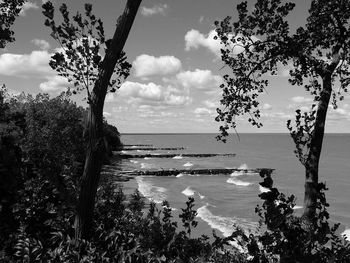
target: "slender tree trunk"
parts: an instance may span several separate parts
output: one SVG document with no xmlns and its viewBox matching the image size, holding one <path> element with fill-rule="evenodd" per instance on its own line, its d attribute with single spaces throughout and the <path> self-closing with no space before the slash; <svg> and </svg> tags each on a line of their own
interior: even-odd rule
<svg viewBox="0 0 350 263">
<path fill-rule="evenodd" d="M 90 104 L 86 129 L 88 133 L 88 138 L 85 163 L 80 188 L 80 193 L 77 208 L 77 214 L 75 220 L 75 239 L 78 240 L 83 237 L 87 237 L 92 222 L 95 200 L 102 164 L 102 162 L 105 150 L 103 136 L 103 117 L 101 109 L 97 109 L 94 105 Z"/>
<path fill-rule="evenodd" d="M 323 87 L 321 92 L 317 110 L 316 115 L 314 130 L 311 140 L 309 154 L 305 166 L 306 170 L 304 202 L 304 212 L 303 216 L 310 222 L 312 221 L 315 215 L 316 211 L 316 205 L 318 193 L 318 178 L 319 162 L 322 148 L 326 118 L 328 107 L 330 100 L 332 89 L 331 74 L 325 74 L 322 78 L 323 83 Z"/>
<path fill-rule="evenodd" d="M 84 169 L 80 189 L 75 221 L 75 236 L 76 244 L 79 244 L 79 239 L 88 237 L 90 227 L 92 222 L 95 200 L 105 148 L 103 138 L 103 112 L 104 102 L 113 72 L 119 57 L 123 49 L 139 7 L 142 0 L 128 0 L 124 12 L 119 18 L 117 23 L 115 32 L 110 45 L 106 52 L 98 78 L 95 84 L 91 95 L 88 121 L 87 125 L 88 129 L 88 144 Z"/>
</svg>

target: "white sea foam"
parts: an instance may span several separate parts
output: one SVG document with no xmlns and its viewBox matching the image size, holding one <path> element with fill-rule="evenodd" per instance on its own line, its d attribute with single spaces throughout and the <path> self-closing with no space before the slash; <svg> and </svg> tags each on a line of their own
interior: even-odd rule
<svg viewBox="0 0 350 263">
<path fill-rule="evenodd" d="M 265 193 L 270 191 L 270 189 L 264 187 L 260 185 L 259 184 L 259 189 L 261 193 Z"/>
<path fill-rule="evenodd" d="M 184 158 L 180 155 L 176 156 L 175 156 L 171 159 L 182 159 Z"/>
<path fill-rule="evenodd" d="M 182 195 L 183 194 L 187 196 L 192 196 L 196 193 L 189 187 L 186 188 L 186 189 L 182 191 Z"/>
<path fill-rule="evenodd" d="M 232 184 L 234 184 L 238 186 L 248 186 L 252 184 L 249 182 L 247 182 L 239 180 L 232 178 L 227 178 L 229 179 L 225 182 Z"/>
<path fill-rule="evenodd" d="M 200 199 L 204 199 L 205 197 L 205 196 L 201 194 L 197 191 L 194 190 L 189 187 L 186 188 L 186 189 L 182 191 L 182 195 L 183 194 L 187 196 L 195 196 L 197 194 Z"/>
<path fill-rule="evenodd" d="M 180 174 L 176 175 L 177 178 L 182 177 L 185 175 L 182 173 L 178 173 Z"/>
<path fill-rule="evenodd" d="M 219 216 L 212 214 L 210 210 L 207 208 L 208 204 L 197 209 L 197 217 L 201 218 L 203 221 L 207 222 L 210 227 L 218 230 L 226 237 L 230 236 L 234 230 L 234 225 L 238 225 L 246 231 L 249 229 L 253 230 L 256 228 L 257 224 L 253 222 L 250 222 L 244 219 L 235 218 Z M 234 246 L 243 252 L 245 250 L 236 243 L 238 242 L 233 241 L 229 243 Z"/>
<path fill-rule="evenodd" d="M 131 163 L 137 164 L 139 161 L 134 160 L 130 160 Z"/>
<path fill-rule="evenodd" d="M 190 167 L 194 165 L 190 162 L 188 162 L 183 165 L 185 167 Z"/>
<path fill-rule="evenodd" d="M 236 222 L 235 218 L 224 217 L 213 215 L 206 205 L 197 209 L 197 217 L 201 218 L 204 221 L 208 223 L 211 228 L 219 230 L 222 234 L 226 237 L 231 235 L 233 231 L 233 226 Z"/>
<path fill-rule="evenodd" d="M 295 205 L 293 208 L 295 210 L 304 208 L 302 207 L 304 206 Z"/>
<path fill-rule="evenodd" d="M 153 158 L 150 157 L 144 157 L 145 160 L 149 160 Z"/>
<path fill-rule="evenodd" d="M 159 204 L 166 200 L 167 195 L 166 194 L 167 189 L 163 187 L 160 187 L 152 185 L 150 182 L 145 182 L 143 177 L 139 176 L 135 178 L 138 184 L 138 189 L 141 194 L 145 197 L 149 199 L 149 200 Z"/>
<path fill-rule="evenodd" d="M 345 238 L 343 239 L 348 239 L 346 240 L 350 241 L 350 229 L 345 229 L 347 230 L 345 230 L 340 234 Z"/>
<path fill-rule="evenodd" d="M 126 154 L 128 152 L 123 150 L 122 149 L 121 153 Z"/>
<path fill-rule="evenodd" d="M 154 167 L 153 164 L 145 163 L 141 163 L 141 169 L 150 169 Z"/>
<path fill-rule="evenodd" d="M 244 163 L 242 164 L 237 168 L 239 169 L 246 170 L 250 168 L 248 167 L 247 164 Z"/>
<path fill-rule="evenodd" d="M 142 150 L 135 150 L 138 152 L 142 152 Z"/>
<path fill-rule="evenodd" d="M 235 177 L 241 176 L 245 174 L 244 172 L 240 171 L 234 171 L 234 172 L 230 174 L 230 176 Z"/>
</svg>

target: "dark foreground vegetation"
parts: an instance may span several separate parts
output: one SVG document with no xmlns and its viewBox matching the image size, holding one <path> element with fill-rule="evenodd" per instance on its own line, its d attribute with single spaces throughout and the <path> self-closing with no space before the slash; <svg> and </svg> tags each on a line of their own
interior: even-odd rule
<svg viewBox="0 0 350 263">
<path fill-rule="evenodd" d="M 72 102 L 68 92 L 54 98 L 40 94 L 35 97 L 23 94 L 15 97 L 8 95 L 4 87 L 0 93 L 0 262 L 350 262 L 350 244 L 336 234 L 339 225 L 329 226 L 324 184 L 319 183 L 318 166 L 328 106 L 332 95 L 334 108 L 343 97 L 342 92 L 346 92 L 349 84 L 349 3 L 345 1 L 313 0 L 305 28 L 298 28 L 294 35 L 290 35 L 286 16 L 294 7 L 293 3 L 283 3 L 279 0 L 257 0 L 253 13 L 248 13 L 247 2 L 237 6 L 239 21 L 232 24 L 229 17 L 216 24 L 218 37 L 225 46 L 222 50 L 222 61 L 230 67 L 234 75 L 224 75 L 222 110 L 218 109 L 217 120 L 226 123 L 221 128 L 222 136 L 226 136 L 230 125 L 236 129 L 235 116 L 250 113 L 249 122 L 261 128 L 258 95 L 268 87 L 268 80 L 260 78 L 265 72 L 274 75 L 279 63 L 286 65 L 293 61 L 294 68 L 290 73 L 292 84 L 302 86 L 314 96 L 314 104 L 310 113 L 297 110 L 295 128 L 288 121 L 288 128 L 296 145 L 296 155 L 305 167 L 305 209 L 303 218 L 293 214 L 294 196 L 287 197 L 274 188 L 270 173 L 261 171 L 262 183 L 270 191 L 260 194 L 263 203 L 255 209 L 260 218 L 259 228 L 247 232 L 232 225 L 233 235 L 224 239 L 213 234 L 213 242 L 207 236 L 191 237 L 192 230 L 197 225 L 193 199 L 189 199 L 180 215 L 181 227 L 173 220 L 169 204 L 165 202 L 161 209 L 152 204 L 147 209 L 138 191 L 128 197 L 114 184 L 99 185 L 101 165 L 108 162 L 108 154 L 121 147 L 117 129 L 103 121 L 103 107 L 107 92 L 114 92 L 128 75 L 131 65 L 127 62 L 123 48 L 142 0 L 128 0 L 111 39 L 104 37 L 103 23 L 92 14 L 92 5 L 85 4 L 85 17 L 78 13 L 71 18 L 65 3 L 59 9 L 64 22 L 58 26 L 55 21 L 55 8 L 49 0 L 43 4 L 43 14 L 46 18 L 45 23 L 52 31 L 51 36 L 64 47 L 65 53 L 56 53 L 50 62 L 51 67 L 73 84 L 72 94 L 86 91 L 87 111 Z M 15 40 L 10 29 L 25 0 L 2 0 L 0 4 L 0 49 Z M 235 55 L 231 44 L 244 46 L 244 52 Z M 340 82 L 340 91 L 335 94 L 332 88 L 336 77 Z M 303 78 L 312 79 L 312 83 L 303 85 Z M 94 45 L 88 45 L 90 38 L 94 39 Z M 96 30 L 85 30 L 86 25 Z M 260 39 L 251 41 L 257 35 Z M 105 56 L 100 56 L 101 48 Z"/>
<path fill-rule="evenodd" d="M 323 192 L 324 186 L 320 183 L 320 194 L 314 223 L 310 224 L 293 214 L 294 196 L 287 197 L 273 188 L 271 174 L 263 170 L 260 174 L 264 180 L 261 184 L 271 190 L 260 195 L 264 203 L 255 210 L 260 217 L 260 227 L 249 232 L 244 231 L 237 226 L 232 226 L 233 235 L 227 238 L 222 238 L 214 234 L 212 239 L 206 236 L 192 237 L 191 232 L 197 224 L 193 198 L 189 199 L 180 215 L 180 220 L 174 220 L 167 202 L 160 208 L 151 203 L 146 209 L 143 199 L 137 191 L 127 198 L 117 184 L 99 185 L 93 222 L 87 238 L 80 242 L 74 241 L 74 227 L 75 205 L 77 201 L 77 188 L 82 172 L 81 163 L 84 158 L 84 122 L 85 110 L 72 102 L 66 94 L 50 99 L 48 95 L 38 95 L 34 97 L 28 95 L 10 96 L 3 87 L 0 94 L 1 149 L 0 172 L 1 179 L 0 232 L 0 262 L 7 262 L 350 262 L 350 244 L 335 234 L 338 226 L 329 226 L 326 200 Z M 105 122 L 106 148 L 121 148 L 118 131 Z M 232 247 L 230 241 L 234 241 L 236 245 Z M 182 222 L 182 226 L 178 226 L 178 222 Z"/>
</svg>

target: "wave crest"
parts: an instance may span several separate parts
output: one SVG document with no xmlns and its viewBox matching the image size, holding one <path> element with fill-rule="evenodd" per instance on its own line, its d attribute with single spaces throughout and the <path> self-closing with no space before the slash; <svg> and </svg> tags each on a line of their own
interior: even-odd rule
<svg viewBox="0 0 350 263">
<path fill-rule="evenodd" d="M 136 177 L 136 180 L 138 184 L 138 189 L 141 194 L 149 200 L 159 204 L 163 202 L 167 197 L 166 193 L 167 189 L 163 187 L 160 187 L 152 185 L 153 184 L 149 182 L 145 182 L 143 179 L 143 177 Z"/>
<path fill-rule="evenodd" d="M 252 184 L 252 183 L 239 180 L 232 178 L 230 178 L 225 182 L 239 186 L 248 186 Z"/>
</svg>

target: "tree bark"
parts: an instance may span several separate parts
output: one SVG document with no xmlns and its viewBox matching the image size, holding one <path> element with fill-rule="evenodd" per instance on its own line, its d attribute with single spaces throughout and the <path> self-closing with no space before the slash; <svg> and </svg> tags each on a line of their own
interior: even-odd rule
<svg viewBox="0 0 350 263">
<path fill-rule="evenodd" d="M 124 11 L 118 20 L 113 38 L 104 58 L 98 79 L 95 84 L 89 102 L 89 113 L 87 123 L 88 144 L 83 175 L 82 176 L 75 220 L 75 240 L 78 245 L 81 238 L 88 238 L 92 223 L 95 200 L 105 148 L 103 138 L 103 111 L 104 103 L 111 77 L 119 57 L 123 49 L 139 7 L 142 0 L 128 0 Z"/>
<path fill-rule="evenodd" d="M 327 112 L 332 90 L 332 83 L 331 74 L 325 74 L 322 78 L 323 83 L 323 87 L 321 92 L 317 110 L 316 113 L 316 118 L 314 126 L 314 130 L 312 136 L 310 144 L 310 148 L 307 160 L 305 166 L 305 181 L 304 210 L 303 216 L 311 223 L 316 213 L 316 206 L 318 194 L 318 177 L 319 163 L 322 147 L 323 142 L 326 119 Z"/>
</svg>

